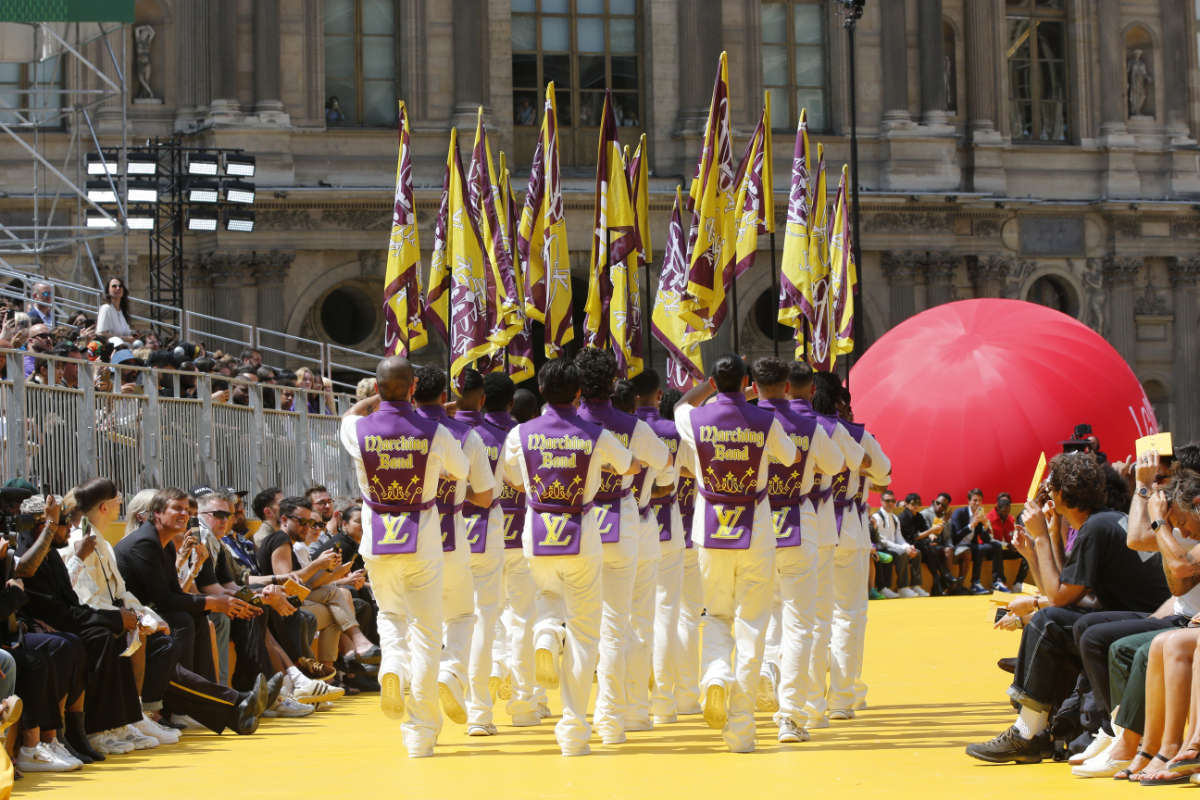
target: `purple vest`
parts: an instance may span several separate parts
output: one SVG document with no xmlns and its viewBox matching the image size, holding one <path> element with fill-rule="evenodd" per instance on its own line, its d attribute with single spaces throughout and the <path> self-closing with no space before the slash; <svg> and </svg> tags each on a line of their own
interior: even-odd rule
<svg viewBox="0 0 1200 800">
<path fill-rule="evenodd" d="M 528 481 L 526 503 L 528 509 L 533 556 L 577 555 L 580 549 L 584 516 L 591 512 L 592 504 L 585 504 L 583 499 L 589 467 L 602 429 L 581 419 L 570 406 L 547 405 L 542 414 L 518 426 Z"/>
<path fill-rule="evenodd" d="M 860 506 L 865 495 L 865 480 L 860 479 L 858 492 L 851 497 L 849 490 L 850 469 L 846 468 L 833 477 L 832 490 L 837 531 L 840 537 L 845 510 L 853 505 Z M 840 421 L 857 443 L 861 443 L 866 429 L 863 425 L 851 422 Z"/>
<path fill-rule="evenodd" d="M 752 537 L 755 506 L 767 493 L 757 491 L 759 469 L 766 447 L 767 436 L 775 419 L 773 412 L 748 403 L 740 392 L 719 393 L 713 402 L 692 410 L 690 417 L 702 474 L 696 490 L 706 499 L 704 526 L 704 547 L 724 549 L 748 549 Z"/>
<path fill-rule="evenodd" d="M 503 515 L 503 533 L 505 549 L 520 549 L 522 545 L 521 535 L 523 530 L 525 513 L 525 499 L 523 491 L 516 490 L 504 480 L 501 487 L 499 502 Z M 518 425 L 508 412 L 485 412 L 483 416 L 484 426 L 493 429 L 500 437 L 502 448 L 510 430 Z"/>
<path fill-rule="evenodd" d="M 664 419 L 655 407 L 643 407 L 635 409 L 637 417 L 648 424 L 651 429 L 665 442 L 673 460 L 677 455 L 680 441 L 676 425 L 670 420 Z M 648 509 L 653 509 L 658 527 L 660 542 L 671 541 L 671 511 L 675 498 L 673 493 L 657 498 L 651 498 L 648 504 Z"/>
<path fill-rule="evenodd" d="M 801 399 L 794 399 L 788 402 L 795 413 L 801 417 L 812 418 L 820 427 L 830 439 L 833 439 L 838 421 L 835 417 L 829 417 L 816 413 L 809 401 Z M 824 489 L 820 488 L 824 477 L 819 471 L 814 470 L 813 484 L 809 496 L 814 508 L 819 508 L 820 504 L 831 499 L 833 494 L 832 488 Z"/>
<path fill-rule="evenodd" d="M 630 489 L 622 487 L 623 477 L 612 472 L 602 471 L 600 486 L 594 498 L 594 505 L 603 544 L 620 541 L 620 509 L 622 500 L 630 494 Z M 637 423 L 637 417 L 615 409 L 608 400 L 600 403 L 586 402 L 581 404 L 578 415 L 582 420 L 597 425 L 613 434 L 628 449 Z"/>
<path fill-rule="evenodd" d="M 439 512 L 442 536 L 442 548 L 444 552 L 454 551 L 456 544 L 456 520 L 463 508 L 463 504 L 455 502 L 457 481 L 444 478 L 440 478 L 437 490 L 436 503 Z M 429 420 L 445 426 L 458 442 L 464 445 L 472 428 L 450 417 L 441 405 L 417 406 L 415 413 Z"/>
<path fill-rule="evenodd" d="M 677 483 L 675 497 L 680 512 L 685 538 L 685 545 L 688 549 L 693 547 L 692 534 L 692 527 L 694 515 L 696 490 L 696 486 L 694 478 L 681 475 Z"/>
<path fill-rule="evenodd" d="M 800 504 L 807 495 L 801 493 L 803 478 L 810 451 L 812 438 L 819 423 L 814 417 L 797 414 L 787 400 L 760 400 L 760 408 L 773 408 L 782 427 L 797 448 L 797 458 L 793 465 L 785 466 L 772 459 L 769 467 L 768 490 L 772 511 L 772 521 L 778 547 L 799 546 L 802 542 Z"/>
<path fill-rule="evenodd" d="M 410 403 L 382 401 L 376 411 L 358 421 L 356 428 L 359 448 L 367 480 L 368 492 L 362 499 L 373 511 L 371 529 L 372 554 L 381 555 L 413 553 L 417 547 L 420 512 L 431 507 L 434 501 L 422 502 L 422 497 L 429 454 L 437 428 L 436 424 L 414 413 Z"/>
<path fill-rule="evenodd" d="M 498 498 L 494 496 L 492 504 L 486 507 L 477 506 L 469 501 L 465 502 L 462 509 L 467 541 L 472 553 L 485 553 L 488 533 L 487 528 L 491 508 L 498 505 Z M 494 473 L 504 446 L 505 436 L 496 429 L 483 423 L 482 412 L 459 410 L 454 417 L 455 421 L 466 425 L 475 431 L 482 439 L 491 468 Z"/>
</svg>

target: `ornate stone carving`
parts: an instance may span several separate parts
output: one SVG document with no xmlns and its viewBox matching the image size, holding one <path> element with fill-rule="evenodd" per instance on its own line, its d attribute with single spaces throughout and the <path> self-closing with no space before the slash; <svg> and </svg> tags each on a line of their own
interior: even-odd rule
<svg viewBox="0 0 1200 800">
<path fill-rule="evenodd" d="M 279 284 L 286 280 L 291 265 L 295 258 L 295 253 L 273 250 L 266 253 L 254 253 L 251 268 L 255 281 L 259 285 L 268 284 Z"/>
<path fill-rule="evenodd" d="M 386 230 L 390 228 L 391 216 L 390 212 L 381 213 L 378 209 L 363 208 L 359 209 L 329 209 L 321 212 L 321 223 L 325 227 L 353 230 Z"/>
<path fill-rule="evenodd" d="M 863 227 L 869 232 L 893 232 L 908 233 L 951 230 L 952 224 L 951 215 L 946 212 L 885 211 L 865 214 L 863 220 Z"/>
<path fill-rule="evenodd" d="M 911 284 L 924 277 L 923 269 L 925 254 L 917 251 L 883 251 L 881 261 L 881 267 L 890 284 L 895 285 Z"/>
<path fill-rule="evenodd" d="M 931 251 L 927 253 L 925 274 L 929 283 L 950 284 L 954 278 L 962 259 L 958 254 L 948 251 Z"/>
<path fill-rule="evenodd" d="M 972 224 L 972 232 L 975 237 L 999 236 L 1002 230 L 1005 220 L 1002 218 L 984 218 L 974 220 Z"/>
<path fill-rule="evenodd" d="M 153 27 L 147 24 L 143 24 L 134 28 L 135 44 L 135 59 L 138 88 L 136 99 L 141 100 L 152 100 L 156 99 L 150 84 L 152 72 L 151 55 L 150 51 L 152 42 L 156 35 Z"/>
<path fill-rule="evenodd" d="M 1090 257 L 1086 262 L 1086 268 L 1081 274 L 1084 290 L 1084 311 L 1082 321 L 1102 335 L 1105 335 L 1105 318 L 1106 296 L 1104 282 L 1104 260 Z"/>
<path fill-rule="evenodd" d="M 1140 238 L 1141 233 L 1139 223 L 1136 217 L 1130 216 L 1113 217 L 1110 222 L 1113 231 L 1115 235 L 1128 238 Z"/>
<path fill-rule="evenodd" d="M 1179 288 L 1188 288 L 1200 285 L 1200 256 L 1191 256 L 1184 258 L 1173 257 L 1168 260 L 1168 270 L 1172 287 Z"/>
<path fill-rule="evenodd" d="M 1127 78 L 1129 90 L 1128 99 L 1128 113 L 1131 118 L 1145 115 L 1147 111 L 1147 102 L 1150 96 L 1153 80 L 1143 56 L 1143 52 L 1140 48 L 1136 48 L 1131 51 L 1127 63 Z"/>
<path fill-rule="evenodd" d="M 316 221 L 307 209 L 260 209 L 256 213 L 256 227 L 261 231 L 279 230 L 284 231 L 304 230 L 308 231 L 316 229 Z"/>
<path fill-rule="evenodd" d="M 972 282 L 978 284 L 991 281 L 1005 281 L 1015 263 L 1015 259 L 1007 256 L 985 256 L 980 258 L 970 259 L 967 266 L 968 276 Z"/>
<path fill-rule="evenodd" d="M 1134 306 L 1135 314 L 1151 316 L 1165 316 L 1170 313 L 1169 306 L 1166 298 L 1156 290 L 1148 278 L 1143 291 L 1135 300 Z"/>
<path fill-rule="evenodd" d="M 1200 237 L 1200 221 L 1188 220 L 1180 220 L 1171 223 L 1171 234 L 1172 238 L 1193 238 Z"/>
<path fill-rule="evenodd" d="M 1134 257 L 1116 256 L 1108 256 L 1103 261 L 1101 268 L 1106 287 L 1127 286 L 1132 285 L 1136 277 L 1141 273 L 1143 265 L 1142 260 Z"/>
<path fill-rule="evenodd" d="M 248 286 L 253 284 L 254 278 L 253 264 L 255 256 L 252 252 L 243 252 L 227 253 L 209 252 L 201 255 L 197 261 L 198 266 L 208 277 L 214 287 Z"/>
</svg>

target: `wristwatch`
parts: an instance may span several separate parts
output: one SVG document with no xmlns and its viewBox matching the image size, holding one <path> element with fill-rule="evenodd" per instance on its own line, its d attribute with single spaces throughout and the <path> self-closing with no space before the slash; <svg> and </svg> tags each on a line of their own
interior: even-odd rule
<svg viewBox="0 0 1200 800">
<path fill-rule="evenodd" d="M 1137 494 L 1141 497 L 1146 500 L 1150 499 L 1151 494 L 1148 488 L 1144 486 L 1142 486 L 1137 489 Z"/>
<path fill-rule="evenodd" d="M 1153 532 L 1157 532 L 1160 527 L 1167 525 L 1167 521 L 1162 519 L 1154 520 L 1150 523 L 1150 528 Z"/>
</svg>

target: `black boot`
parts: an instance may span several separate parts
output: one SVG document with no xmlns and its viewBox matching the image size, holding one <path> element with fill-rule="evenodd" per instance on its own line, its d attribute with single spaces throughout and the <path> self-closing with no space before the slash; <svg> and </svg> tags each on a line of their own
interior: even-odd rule
<svg viewBox="0 0 1200 800">
<path fill-rule="evenodd" d="M 104 755 L 91 748 L 86 735 L 83 712 L 67 711 L 63 739 L 64 743 L 82 760 L 84 756 L 94 762 L 105 761 Z"/>
</svg>

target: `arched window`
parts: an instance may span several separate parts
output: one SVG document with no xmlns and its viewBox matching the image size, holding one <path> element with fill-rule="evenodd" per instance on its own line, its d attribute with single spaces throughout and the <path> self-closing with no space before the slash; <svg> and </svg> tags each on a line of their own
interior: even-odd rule
<svg viewBox="0 0 1200 800">
<path fill-rule="evenodd" d="M 1079 301 L 1076 292 L 1068 283 L 1058 276 L 1050 275 L 1044 275 L 1036 280 L 1029 289 L 1027 295 L 1027 300 L 1059 311 L 1073 317 L 1077 317 L 1079 312 Z"/>
<path fill-rule="evenodd" d="M 762 63 L 764 88 L 772 92 L 773 125 L 780 129 L 793 129 L 802 109 L 806 107 L 809 130 L 824 131 L 829 129 L 827 48 L 825 24 L 826 3 L 807 0 L 765 0 L 762 5 L 761 27 L 762 35 Z"/>
<path fill-rule="evenodd" d="M 1049 142 L 1066 142 L 1069 136 L 1068 116 L 1067 24 L 1064 0 L 1006 0 L 1007 48 L 1012 136 L 1014 140 Z"/>
<path fill-rule="evenodd" d="M 395 46 L 396 32 L 393 0 L 324 0 L 325 90 L 325 113 L 327 126 L 395 126 L 397 116 L 397 96 L 396 75 L 398 69 Z"/>
<path fill-rule="evenodd" d="M 525 163 L 531 158 L 541 120 L 545 85 L 554 80 L 560 132 L 560 159 L 564 165 L 594 164 L 597 132 L 606 89 L 612 89 L 615 115 L 622 143 L 635 144 L 644 127 L 639 36 L 639 0 L 512 0 L 512 36 L 513 119 L 517 163 Z"/>
</svg>

